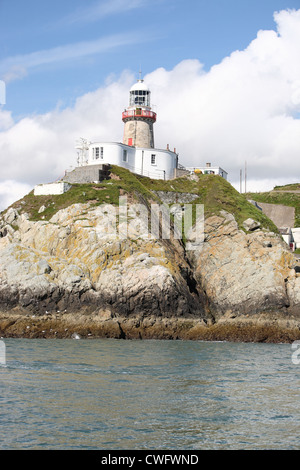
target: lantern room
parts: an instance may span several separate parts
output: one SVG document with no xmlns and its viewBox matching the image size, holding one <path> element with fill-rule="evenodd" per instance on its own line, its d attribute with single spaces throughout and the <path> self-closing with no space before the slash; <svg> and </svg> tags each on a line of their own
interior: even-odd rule
<svg viewBox="0 0 300 470">
<path fill-rule="evenodd" d="M 143 107 L 150 107 L 150 95 L 151 93 L 149 89 L 146 85 L 143 80 L 140 79 L 136 84 L 131 87 L 130 92 L 129 106 L 132 107 L 140 106 Z"/>
</svg>

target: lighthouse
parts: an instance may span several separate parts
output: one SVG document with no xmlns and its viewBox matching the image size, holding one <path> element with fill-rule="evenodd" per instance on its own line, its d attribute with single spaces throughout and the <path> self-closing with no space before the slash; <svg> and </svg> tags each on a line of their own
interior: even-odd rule
<svg viewBox="0 0 300 470">
<path fill-rule="evenodd" d="M 99 175 L 99 171 L 103 166 L 115 165 L 123 167 L 136 174 L 155 179 L 162 179 L 166 180 L 175 178 L 178 173 L 178 155 L 175 148 L 173 153 L 169 148 L 168 143 L 165 149 L 155 148 L 154 143 L 154 135 L 153 128 L 156 121 L 156 114 L 151 108 L 151 94 L 150 90 L 140 75 L 139 79 L 136 82 L 129 90 L 129 106 L 123 110 L 122 119 L 124 123 L 123 142 L 108 142 L 98 141 L 90 142 L 83 138 L 77 147 L 78 155 L 78 165 L 81 169 L 81 182 L 87 182 L 86 178 L 94 182 L 100 180 Z"/>
<path fill-rule="evenodd" d="M 140 78 L 131 88 L 129 94 L 129 105 L 122 114 L 122 119 L 124 123 L 124 129 L 123 144 L 133 147 L 144 148 L 154 148 L 154 137 L 153 126 L 156 121 L 156 113 L 151 110 L 150 99 L 151 92 L 145 83 L 143 79 Z"/>
</svg>

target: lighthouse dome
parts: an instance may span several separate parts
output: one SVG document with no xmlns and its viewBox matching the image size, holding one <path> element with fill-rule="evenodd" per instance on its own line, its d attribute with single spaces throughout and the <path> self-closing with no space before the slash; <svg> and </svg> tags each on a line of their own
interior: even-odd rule
<svg viewBox="0 0 300 470">
<path fill-rule="evenodd" d="M 138 80 L 136 84 L 135 84 L 131 87 L 130 92 L 135 91 L 143 91 L 150 92 L 149 88 L 148 87 L 144 82 L 143 80 Z"/>
<path fill-rule="evenodd" d="M 150 107 L 150 91 L 148 87 L 144 82 L 144 81 L 140 79 L 137 83 L 132 86 L 130 90 L 130 106 L 141 106 Z"/>
</svg>

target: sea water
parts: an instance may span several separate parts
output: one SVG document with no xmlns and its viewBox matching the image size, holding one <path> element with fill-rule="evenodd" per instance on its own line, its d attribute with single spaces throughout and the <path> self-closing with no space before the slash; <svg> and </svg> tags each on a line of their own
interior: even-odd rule
<svg viewBox="0 0 300 470">
<path fill-rule="evenodd" d="M 291 345 L 186 341 L 138 340 L 134 341 L 103 339 L 70 340 L 30 339 L 4 339 L 6 354 L 4 363 L 0 365 L 0 449 L 37 449 L 146 450 L 263 449 L 299 449 L 300 399 L 299 361 L 292 361 L 293 351 Z"/>
</svg>

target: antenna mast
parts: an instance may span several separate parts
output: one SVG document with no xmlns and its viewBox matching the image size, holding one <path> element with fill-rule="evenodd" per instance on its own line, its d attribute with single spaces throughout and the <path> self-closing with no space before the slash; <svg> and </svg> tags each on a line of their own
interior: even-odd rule
<svg viewBox="0 0 300 470">
<path fill-rule="evenodd" d="M 87 156 L 87 152 L 89 148 L 89 142 L 84 138 L 80 138 L 76 143 L 76 149 L 78 150 L 77 155 L 77 162 L 78 166 L 81 166 L 87 164 L 88 160 Z"/>
</svg>

